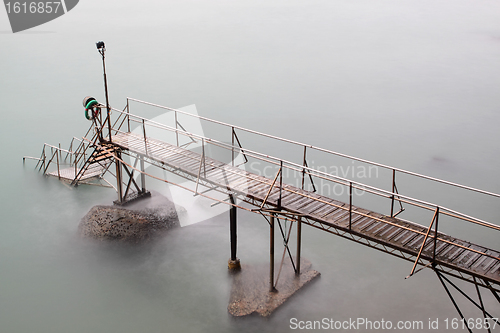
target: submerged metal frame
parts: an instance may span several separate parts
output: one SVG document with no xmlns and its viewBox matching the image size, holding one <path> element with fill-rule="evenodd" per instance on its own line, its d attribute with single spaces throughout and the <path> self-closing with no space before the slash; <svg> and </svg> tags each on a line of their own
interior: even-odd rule
<svg viewBox="0 0 500 333">
<path fill-rule="evenodd" d="M 488 322 L 489 327 L 485 328 L 490 333 L 491 333 L 491 325 L 489 325 L 489 320 L 494 321 L 496 325 L 500 325 L 499 318 L 497 317 L 493 317 L 485 308 L 478 284 L 474 276 L 475 288 L 478 296 L 479 304 L 475 301 L 455 284 L 444 275 L 440 272 L 438 270 L 434 270 L 441 284 L 445 290 L 447 294 L 459 315 L 470 333 L 472 333 L 472 330 L 469 326 L 468 322 L 455 299 L 446 284 L 446 282 L 456 290 L 463 296 L 472 304 L 480 310 L 482 311 L 485 322 Z"/>
</svg>

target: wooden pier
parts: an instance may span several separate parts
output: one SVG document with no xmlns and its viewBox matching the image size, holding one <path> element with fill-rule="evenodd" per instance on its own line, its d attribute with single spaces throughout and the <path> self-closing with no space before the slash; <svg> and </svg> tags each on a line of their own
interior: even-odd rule
<svg viewBox="0 0 500 333">
<path fill-rule="evenodd" d="M 236 209 L 242 209 L 260 214 L 266 219 L 270 228 L 269 292 L 276 291 L 277 280 L 275 272 L 275 232 L 278 226 L 284 245 L 282 267 L 286 253 L 296 274 L 301 275 L 302 224 L 308 225 L 412 262 L 409 277 L 426 268 L 434 270 L 458 310 L 457 305 L 445 282 L 457 288 L 446 276 L 451 276 L 475 285 L 479 295 L 479 286 L 490 291 L 500 303 L 500 251 L 439 232 L 439 218 L 444 216 L 498 232 L 500 226 L 435 204 L 400 194 L 396 184 L 396 174 L 404 174 L 500 199 L 500 195 L 342 154 L 332 151 L 250 130 L 244 128 L 197 116 L 178 110 L 128 98 L 124 110 L 108 108 L 119 114 L 114 123 L 100 112 L 107 106 L 98 103 L 92 112 L 96 115 L 89 130 L 74 150 L 72 142 L 68 151 L 56 146 L 45 145 L 40 158 L 24 157 L 39 160 L 37 165 L 47 175 L 54 176 L 76 185 L 97 180 L 106 182 L 107 186 L 114 187 L 118 194 L 115 204 L 126 205 L 129 201 L 149 197 L 145 182 L 148 177 L 177 186 L 212 200 L 216 204 L 230 205 L 230 228 L 231 250 L 229 269 L 239 268 L 239 260 L 236 256 Z M 389 191 L 308 167 L 307 152 L 313 150 L 392 171 L 392 185 Z M 250 133 L 263 140 L 274 140 L 301 147 L 303 151 L 303 163 L 299 164 L 245 148 L 241 144 L 237 132 Z M 192 133 L 182 126 L 179 120 L 180 115 L 219 125 L 230 130 L 231 138 L 223 140 Z M 174 124 L 169 126 L 132 114 L 129 107 L 131 101 L 161 108 L 174 114 Z M 370 195 L 385 198 L 391 207 L 389 215 L 365 209 L 353 203 L 355 190 L 362 190 Z M 314 179 L 342 186 L 349 192 L 348 201 L 316 193 Z M 251 159 L 266 163 L 279 170 L 272 179 L 246 171 L 242 166 Z M 404 211 L 403 204 L 429 211 L 433 218 L 424 224 L 397 217 Z M 191 187 L 152 175 L 145 170 L 146 163 L 177 175 L 191 182 Z M 209 144 L 225 151 L 231 156 L 231 162 L 225 163 L 207 154 Z M 290 171 L 301 179 L 301 188 L 284 183 L 283 170 Z M 147 136 L 150 127 L 170 133 L 173 142 Z M 293 256 L 288 244 L 293 225 L 296 229 L 296 252 Z M 116 178 L 116 187 L 105 178 L 108 174 Z M 288 230 L 282 227 L 282 220 L 291 222 Z M 193 143 L 198 144 L 197 152 L 189 149 Z M 236 154 L 245 161 L 236 165 Z M 310 191 L 304 186 L 307 179 L 310 183 Z M 69 156 L 69 165 L 62 166 Z M 487 315 L 485 308 L 475 303 Z M 221 192 L 227 199 L 220 199 Z M 394 211 L 399 204 L 400 211 Z"/>
<path fill-rule="evenodd" d="M 85 117 L 92 122 L 88 131 L 81 139 L 73 138 L 67 150 L 55 145 L 44 144 L 40 157 L 23 157 L 38 161 L 36 167 L 46 175 L 70 182 L 73 187 L 83 183 L 113 187 L 118 194 L 117 205 L 125 205 L 131 201 L 149 197 L 150 193 L 146 190 L 146 176 L 173 185 L 213 200 L 214 204 L 229 204 L 231 253 L 227 268 L 234 270 L 241 268 L 237 253 L 237 208 L 260 214 L 269 223 L 269 292 L 274 293 L 287 253 L 294 272 L 300 278 L 301 270 L 302 224 L 308 225 L 412 262 L 413 266 L 407 278 L 426 268 L 434 271 L 463 321 L 467 321 L 449 290 L 451 285 L 482 311 L 485 320 L 492 320 L 499 324 L 498 315 L 494 317 L 486 311 L 480 291 L 480 287 L 492 293 L 500 304 L 500 251 L 439 232 L 439 217 L 451 218 L 460 223 L 469 223 L 482 230 L 500 231 L 500 226 L 437 204 L 411 197 L 399 192 L 396 182 L 397 175 L 404 175 L 500 200 L 500 194 L 482 190 L 351 156 L 330 150 L 263 133 L 167 107 L 130 98 L 122 110 L 109 106 L 105 61 L 105 44 L 101 41 L 95 44 L 102 58 L 106 104 L 102 104 L 90 96 L 84 97 Z M 392 176 L 391 188 L 387 190 L 310 167 L 306 156 L 309 151 L 326 155 L 327 160 L 333 157 L 391 171 Z M 237 133 L 244 133 L 271 146 L 277 143 L 290 145 L 303 151 L 302 164 L 242 147 Z M 156 108 L 173 115 L 172 124 L 163 124 L 131 113 L 131 102 Z M 389 202 L 390 214 L 384 216 L 382 206 L 378 212 L 365 209 L 355 204 L 353 192 L 358 190 Z M 203 121 L 219 127 L 222 137 L 207 137 L 200 133 L 192 133 L 181 124 L 180 117 L 193 119 L 201 125 Z M 423 224 L 397 217 L 405 211 L 404 204 L 432 213 L 432 219 Z M 348 192 L 348 201 L 332 196 L 316 193 L 315 180 L 341 187 Z M 252 160 L 279 169 L 272 179 L 246 171 L 242 166 Z M 145 170 L 146 163 L 177 175 L 191 182 L 189 186 L 152 175 Z M 275 281 L 275 236 L 276 224 L 279 228 L 284 246 L 282 259 Z M 446 277 L 451 276 L 475 285 L 479 304 Z M 229 163 L 225 163 L 212 156 L 208 156 L 206 146 L 212 146 L 229 154 L 231 158 Z M 301 180 L 301 188 L 284 183 L 283 174 L 285 170 Z M 294 224 L 296 228 L 296 255 L 292 256 L 288 243 Z M 153 128 L 169 135 L 152 138 L 146 134 Z M 108 174 L 116 178 L 116 187 L 105 178 Z M 188 149 L 194 142 L 202 152 Z M 236 154 L 243 157 L 244 162 L 236 164 Z M 304 186 L 307 179 L 311 183 L 310 191 Z M 113 121 L 111 115 L 112 110 L 118 115 Z M 291 221 L 288 231 L 286 221 Z M 220 199 L 221 192 L 227 199 Z M 231 133 L 230 139 L 223 133 Z M 115 165 L 114 172 L 109 167 Z M 166 137 L 174 138 L 167 142 Z"/>
<path fill-rule="evenodd" d="M 358 236 L 375 243 L 386 246 L 414 257 L 418 256 L 422 247 L 420 258 L 433 262 L 444 267 L 488 281 L 494 284 L 500 284 L 500 251 L 491 249 L 446 235 L 440 232 L 436 234 L 427 227 L 419 224 L 387 216 L 344 203 L 331 198 L 285 184 L 279 187 L 272 180 L 246 171 L 180 147 L 150 138 L 145 139 L 134 133 L 119 133 L 113 137 L 113 143 L 123 149 L 144 157 L 153 163 L 158 163 L 187 179 L 199 179 L 204 185 L 230 193 L 258 207 L 265 202 L 269 211 L 275 210 L 277 214 L 301 217 L 303 222 L 325 230 L 332 228 Z M 281 191 L 281 205 L 277 211 Z"/>
<path fill-rule="evenodd" d="M 106 171 L 108 166 L 99 164 L 96 163 L 90 166 L 84 171 L 81 169 L 76 169 L 73 167 L 69 167 L 58 170 L 55 170 L 46 174 L 60 179 L 72 182 L 77 178 L 77 175 L 81 173 L 81 177 L 78 178 L 81 182 L 92 179 L 102 177 Z"/>
</svg>

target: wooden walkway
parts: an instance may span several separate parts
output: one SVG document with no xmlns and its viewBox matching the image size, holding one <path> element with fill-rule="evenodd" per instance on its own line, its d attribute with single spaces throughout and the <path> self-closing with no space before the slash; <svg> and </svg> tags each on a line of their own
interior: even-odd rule
<svg viewBox="0 0 500 333">
<path fill-rule="evenodd" d="M 106 171 L 107 167 L 97 163 L 89 166 L 81 176 L 80 181 L 88 180 L 102 176 L 105 171 Z M 75 174 L 75 167 L 66 168 L 46 173 L 48 175 L 60 178 L 61 179 L 69 181 L 73 181 L 78 173 L 81 171 L 78 167 Z"/>
<path fill-rule="evenodd" d="M 415 257 L 417 256 L 427 233 L 428 226 L 401 220 L 353 206 L 352 212 L 351 228 L 349 228 L 349 205 L 334 199 L 288 185 L 283 185 L 281 207 L 282 211 L 301 215 L 304 219 L 308 219 L 329 227 L 338 229 L 397 250 Z M 202 155 L 149 137 L 145 143 L 143 137 L 130 133 L 120 133 L 113 137 L 113 143 L 125 150 L 144 156 L 148 159 L 182 172 L 192 179 L 198 178 L 220 189 L 227 189 L 257 204 L 264 202 L 273 180 L 237 168 L 207 157 L 204 165 L 200 163 Z M 500 284 L 500 251 L 490 249 L 462 240 L 454 238 L 439 232 L 436 244 L 436 263 L 453 270 L 480 278 L 495 284 Z M 431 230 L 420 257 L 432 262 L 434 249 L 434 234 Z M 279 196 L 279 185 L 275 184 L 265 203 L 276 207 Z"/>
</svg>

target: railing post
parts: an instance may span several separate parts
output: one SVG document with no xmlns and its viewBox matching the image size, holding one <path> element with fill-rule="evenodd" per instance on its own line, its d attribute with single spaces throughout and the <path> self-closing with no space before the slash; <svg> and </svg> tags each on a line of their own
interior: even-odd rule
<svg viewBox="0 0 500 333">
<path fill-rule="evenodd" d="M 235 126 L 231 127 L 232 129 L 231 147 L 232 145 L 231 149 L 232 153 L 231 157 L 232 155 L 231 161 L 233 168 L 234 166 L 234 138 L 235 134 L 234 127 Z"/>
<path fill-rule="evenodd" d="M 130 115 L 129 102 L 129 98 L 127 98 L 127 118 L 128 128 L 128 132 L 130 132 Z"/>
<path fill-rule="evenodd" d="M 147 143 L 146 138 L 145 123 L 144 119 L 142 119 L 143 131 L 144 140 L 145 148 L 145 154 L 148 155 Z"/>
<path fill-rule="evenodd" d="M 435 267 L 435 253 L 437 237 L 437 220 L 439 213 L 439 207 L 436 207 L 433 217 L 420 247 L 420 249 L 416 258 L 414 264 L 410 273 L 405 279 L 407 279 L 413 276 L 414 272 L 426 243 L 434 222 L 436 222 L 435 232 L 434 239 L 434 252 L 432 265 Z M 436 273 L 438 273 L 437 270 Z"/>
<path fill-rule="evenodd" d="M 43 161 L 42 165 L 45 170 L 46 155 L 45 149 L 45 145 L 44 144 L 43 151 Z"/>
<path fill-rule="evenodd" d="M 60 176 L 60 169 L 59 162 L 60 158 L 59 160 L 60 149 L 58 152 L 57 149 L 55 153 L 56 153 L 57 164 L 58 178 L 58 179 L 62 178 Z"/>
<path fill-rule="evenodd" d="M 177 111 L 174 111 L 175 120 L 176 136 L 176 140 L 177 146 L 179 146 L 179 142 L 178 125 L 178 116 Z"/>
<path fill-rule="evenodd" d="M 352 182 L 350 182 L 349 191 L 349 230 L 351 230 L 352 218 Z"/>
<path fill-rule="evenodd" d="M 305 146 L 304 146 L 303 163 L 304 169 L 303 167 L 302 174 L 302 185 L 301 187 L 304 191 L 305 178 L 305 174 L 306 158 L 306 151 L 307 147 Z"/>
<path fill-rule="evenodd" d="M 283 165 L 283 160 L 280 160 L 280 179 L 279 192 L 278 209 L 279 210 L 281 210 L 282 194 L 282 183 Z"/>
<path fill-rule="evenodd" d="M 396 172 L 394 168 L 393 170 L 392 184 L 391 207 L 391 215 L 389 216 L 393 217 L 394 215 L 394 208 L 395 194 L 394 196 L 395 188 L 395 182 Z"/>
<path fill-rule="evenodd" d="M 204 176 L 206 179 L 206 161 L 205 150 L 204 146 L 205 146 L 204 142 L 204 138 L 202 138 L 202 150 L 203 162 Z"/>
<path fill-rule="evenodd" d="M 72 151 L 72 154 L 69 154 L 67 153 L 64 161 L 66 162 L 67 160 L 68 154 L 70 158 L 70 166 L 72 163 L 72 159 L 73 152 L 72 145 L 73 147 L 74 138 L 73 138 L 70 143 L 69 150 L 71 153 Z"/>
<path fill-rule="evenodd" d="M 197 179 L 196 181 L 195 194 L 196 196 L 198 193 L 198 187 L 200 179 L 201 173 L 202 163 L 204 167 L 204 175 L 206 179 L 206 173 L 205 162 L 204 143 L 204 138 L 202 138 L 202 154 L 200 158 L 200 162 L 199 167 Z M 227 183 L 225 184 L 228 185 Z M 227 182 L 227 178 L 226 181 Z"/>
<path fill-rule="evenodd" d="M 438 227 L 439 211 L 439 207 L 440 206 L 436 207 L 435 220 L 434 239 L 433 258 L 433 265 L 435 265 L 436 254 L 436 250 L 438 233 Z"/>
</svg>

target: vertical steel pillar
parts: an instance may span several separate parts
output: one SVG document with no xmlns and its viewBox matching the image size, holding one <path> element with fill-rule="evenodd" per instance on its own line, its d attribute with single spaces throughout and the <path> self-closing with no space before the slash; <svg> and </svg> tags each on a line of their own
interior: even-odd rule
<svg viewBox="0 0 500 333">
<path fill-rule="evenodd" d="M 297 260 L 296 269 L 296 275 L 300 275 L 300 271 L 301 255 L 301 231 L 302 227 L 301 216 L 298 216 L 297 223 L 297 249 L 296 262 Z"/>
<path fill-rule="evenodd" d="M 174 114 L 175 118 L 176 138 L 176 143 L 178 147 L 179 145 L 179 139 L 178 126 L 179 122 L 178 124 L 178 117 L 177 112 L 176 110 Z"/>
<path fill-rule="evenodd" d="M 141 154 L 140 158 L 141 178 L 141 193 L 145 193 L 146 192 L 145 177 L 144 170 L 145 172 L 144 159 L 144 158 Z"/>
<path fill-rule="evenodd" d="M 279 196 L 277 209 L 280 210 L 282 209 L 281 203 L 282 201 L 282 184 L 283 166 L 283 162 L 281 159 L 280 164 L 280 177 L 279 192 Z"/>
<path fill-rule="evenodd" d="M 301 185 L 302 190 L 304 190 L 305 178 L 305 168 L 304 169 L 303 167 L 302 174 L 302 187 Z M 308 147 L 304 146 L 303 162 L 303 166 L 305 167 L 307 164 L 306 159 L 306 148 Z"/>
<path fill-rule="evenodd" d="M 439 210 L 439 205 L 436 209 L 435 216 L 435 226 L 434 235 L 433 260 L 433 265 L 435 265 L 436 253 L 437 242 L 438 232 L 438 228 Z"/>
<path fill-rule="evenodd" d="M 107 113 L 108 128 L 109 134 L 109 142 L 112 142 L 111 122 L 110 113 L 111 109 L 109 103 L 108 93 L 107 78 L 106 74 L 105 57 L 105 46 L 103 42 L 98 42 L 100 43 L 96 43 L 98 50 L 102 57 L 103 67 L 104 84 L 105 90 L 106 105 Z"/>
<path fill-rule="evenodd" d="M 352 182 L 350 182 L 349 191 L 349 230 L 351 230 L 352 226 L 352 192 Z M 392 217 L 392 212 L 391 215 Z"/>
<path fill-rule="evenodd" d="M 123 196 L 122 189 L 122 177 L 121 162 L 117 159 L 120 158 L 121 160 L 121 156 L 120 152 L 116 152 L 116 157 L 118 158 L 115 158 L 116 170 L 117 188 L 118 196 L 118 202 L 121 203 L 123 202 L 123 199 L 122 194 Z"/>
<path fill-rule="evenodd" d="M 130 113 L 129 100 L 127 97 L 127 107 L 126 105 L 127 113 L 127 120 L 128 128 L 128 132 L 131 132 L 130 125 Z"/>
<path fill-rule="evenodd" d="M 275 292 L 276 290 L 274 284 L 274 235 L 275 217 L 275 213 L 271 213 L 270 224 L 270 288 L 270 292 Z"/>
<path fill-rule="evenodd" d="M 394 217 L 394 208 L 395 194 L 394 196 L 395 188 L 395 181 L 396 173 L 395 169 L 393 169 L 392 186 L 392 192 L 393 194 L 391 196 L 391 212 L 390 216 L 393 217 Z"/>
<path fill-rule="evenodd" d="M 235 201 L 233 195 L 230 194 L 229 197 L 231 203 L 230 212 L 229 210 L 230 216 L 230 238 L 231 256 L 228 262 L 228 268 L 232 270 L 237 270 L 241 268 L 240 261 L 237 257 L 237 208 L 235 205 Z"/>
<path fill-rule="evenodd" d="M 233 155 L 235 155 L 234 148 L 234 138 L 235 134 L 234 127 L 232 127 L 232 131 L 231 146 L 232 144 L 231 151 L 232 156 L 231 159 L 231 164 L 234 168 L 234 160 L 235 156 Z"/>
</svg>

